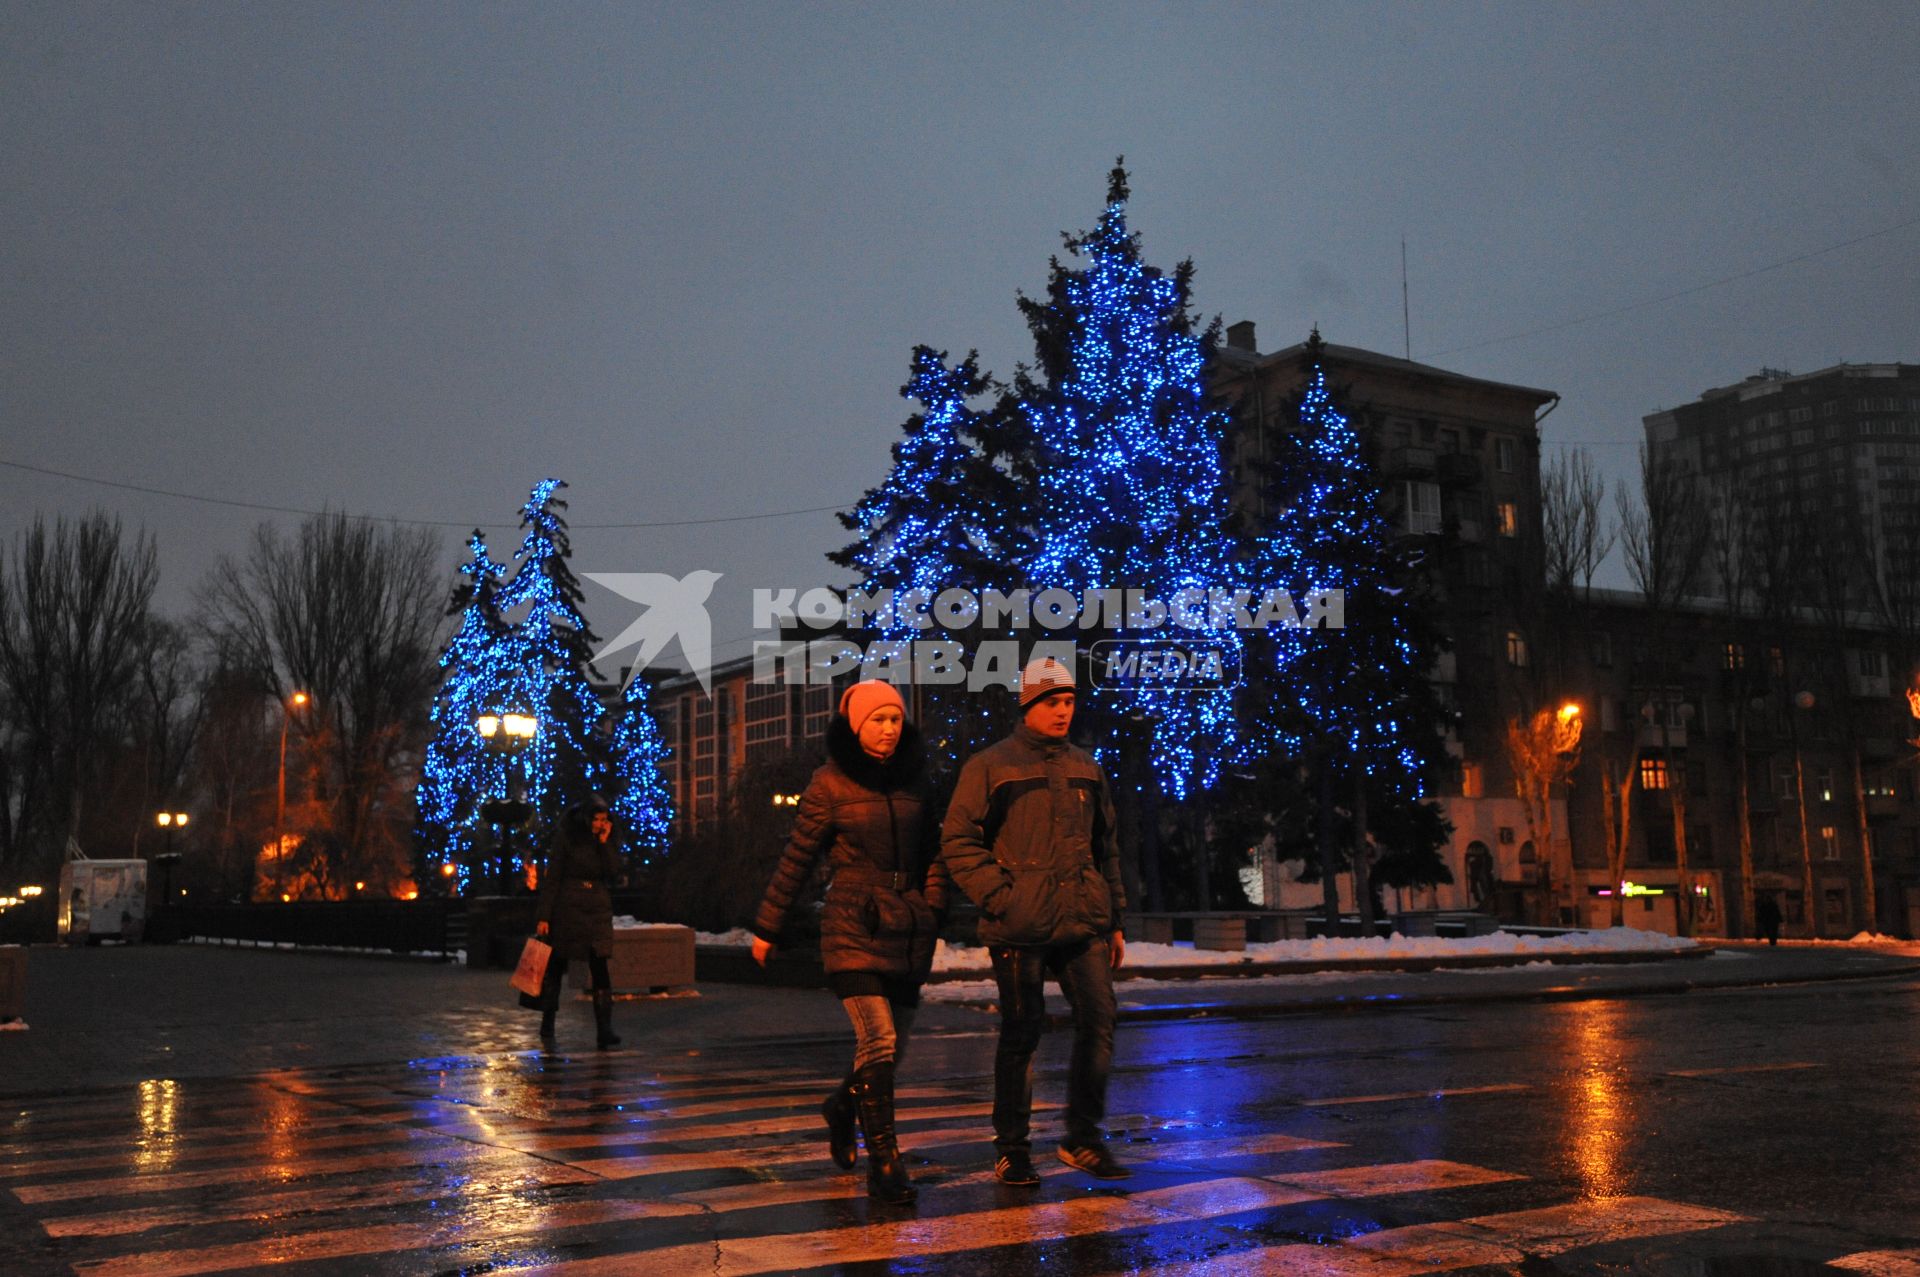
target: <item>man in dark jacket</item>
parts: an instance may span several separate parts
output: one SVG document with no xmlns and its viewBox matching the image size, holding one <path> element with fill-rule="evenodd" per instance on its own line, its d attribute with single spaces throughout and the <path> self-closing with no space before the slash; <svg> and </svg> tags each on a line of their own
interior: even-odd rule
<svg viewBox="0 0 1920 1277">
<path fill-rule="evenodd" d="M 1031 1060 L 1045 1027 L 1044 980 L 1051 973 L 1071 1005 L 1074 1025 L 1065 1136 L 1057 1152 L 1061 1162 L 1102 1178 L 1125 1178 L 1129 1173 L 1107 1150 L 1101 1133 L 1116 1017 L 1111 973 L 1123 962 L 1122 916 L 1125 904 L 1112 799 L 1104 773 L 1091 755 L 1067 742 L 1075 698 L 1072 670 L 1050 658 L 1031 662 L 1022 673 L 1019 701 L 1024 719 L 1011 735 L 968 759 L 961 772 L 942 830 L 942 853 L 952 877 L 981 910 L 979 934 L 992 959 L 1001 1010 L 1001 1031 L 996 1055 L 993 1115 L 997 1177 L 1004 1183 L 1031 1187 L 1039 1182 L 1030 1160 Z"/>
</svg>

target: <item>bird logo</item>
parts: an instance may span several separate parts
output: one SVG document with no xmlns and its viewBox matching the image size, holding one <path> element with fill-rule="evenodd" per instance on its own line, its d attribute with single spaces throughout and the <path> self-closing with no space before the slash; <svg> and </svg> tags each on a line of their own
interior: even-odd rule
<svg viewBox="0 0 1920 1277">
<path fill-rule="evenodd" d="M 638 646 L 628 682 L 663 653 L 669 643 L 677 639 L 683 656 L 705 692 L 711 695 L 711 621 L 705 604 L 722 573 L 700 569 L 677 578 L 665 573 L 581 573 L 584 578 L 644 607 L 641 615 L 594 655 L 595 663 L 630 646 Z"/>
</svg>

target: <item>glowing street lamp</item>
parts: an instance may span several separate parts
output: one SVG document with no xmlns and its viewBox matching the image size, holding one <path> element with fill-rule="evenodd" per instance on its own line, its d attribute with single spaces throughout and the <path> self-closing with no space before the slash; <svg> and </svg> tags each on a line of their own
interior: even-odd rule
<svg viewBox="0 0 1920 1277">
<path fill-rule="evenodd" d="M 480 715 L 475 721 L 476 729 L 490 747 L 501 751 L 507 758 L 508 796 L 505 800 L 491 800 L 481 805 L 480 816 L 500 830 L 499 853 L 499 890 L 502 895 L 510 894 L 512 889 L 512 830 L 524 825 L 532 815 L 532 807 L 521 798 L 522 777 L 515 763 L 516 756 L 533 740 L 538 730 L 538 719 L 516 712 Z"/>
<path fill-rule="evenodd" d="M 275 833 L 275 886 L 283 885 L 285 845 L 284 838 L 286 795 L 286 757 L 288 730 L 293 711 L 308 704 L 310 697 L 303 691 L 295 691 L 283 704 L 283 718 L 279 744 L 279 760 Z"/>
<path fill-rule="evenodd" d="M 161 899 L 163 903 L 171 903 L 171 875 L 174 864 L 180 859 L 179 854 L 174 851 L 173 842 L 175 829 L 184 829 L 190 822 L 190 814 L 183 811 L 160 811 L 155 814 L 156 823 L 165 833 L 165 851 L 153 859 L 161 866 L 163 877 Z"/>
</svg>

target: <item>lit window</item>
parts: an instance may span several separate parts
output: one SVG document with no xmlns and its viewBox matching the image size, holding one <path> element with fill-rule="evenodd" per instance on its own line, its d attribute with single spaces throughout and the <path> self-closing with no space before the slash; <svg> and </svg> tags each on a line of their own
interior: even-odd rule
<svg viewBox="0 0 1920 1277">
<path fill-rule="evenodd" d="M 1840 853 L 1836 826 L 1822 826 L 1819 831 L 1822 847 L 1823 859 L 1830 861 L 1836 861 L 1840 859 Z"/>
<path fill-rule="evenodd" d="M 1519 631 L 1507 631 L 1506 636 L 1506 654 L 1507 662 L 1511 667 L 1522 668 L 1528 666 L 1528 653 L 1526 640 Z"/>
<path fill-rule="evenodd" d="M 1512 502 L 1500 502 L 1495 506 L 1497 533 L 1503 537 L 1518 537 L 1517 505 Z"/>
<path fill-rule="evenodd" d="M 1477 798 L 1484 796 L 1483 768 L 1479 763 L 1462 763 L 1462 797 Z"/>
<path fill-rule="evenodd" d="M 1668 788 L 1668 775 L 1665 761 L 1659 758 L 1647 757 L 1640 760 L 1640 780 L 1641 788 L 1647 790 L 1664 790 Z"/>
<path fill-rule="evenodd" d="M 1723 669 L 1727 671 L 1738 671 L 1744 668 L 1745 660 L 1743 647 L 1736 643 L 1726 643 L 1723 648 Z"/>
</svg>

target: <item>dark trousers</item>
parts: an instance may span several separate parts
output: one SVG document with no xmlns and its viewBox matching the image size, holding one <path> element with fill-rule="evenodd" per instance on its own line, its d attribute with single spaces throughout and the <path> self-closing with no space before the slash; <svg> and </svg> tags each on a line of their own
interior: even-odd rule
<svg viewBox="0 0 1920 1277">
<path fill-rule="evenodd" d="M 990 951 L 1001 1008 L 1001 1030 L 996 1052 L 993 1119 L 996 1149 L 1026 1151 L 1030 1146 L 1032 1056 L 1047 1027 L 1043 983 L 1049 975 L 1057 981 L 1072 1010 L 1074 1037 L 1069 1069 L 1066 1126 L 1068 1143 L 1100 1140 L 1112 1056 L 1116 1013 L 1108 943 L 1104 937 L 1062 945 L 1037 947 L 992 947 Z"/>
<path fill-rule="evenodd" d="M 542 985 L 542 1002 L 544 1010 L 553 1010 L 557 1008 L 563 981 L 568 965 L 567 959 L 555 955 L 550 957 Z M 611 990 L 608 958 L 597 955 L 593 955 L 588 958 L 591 987 L 596 990 Z"/>
</svg>

